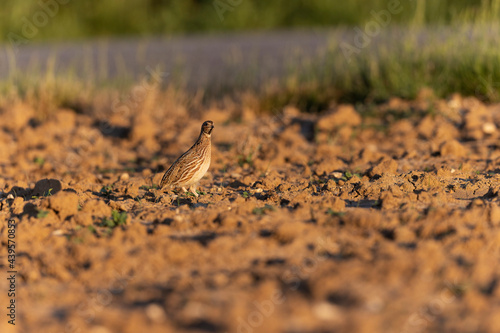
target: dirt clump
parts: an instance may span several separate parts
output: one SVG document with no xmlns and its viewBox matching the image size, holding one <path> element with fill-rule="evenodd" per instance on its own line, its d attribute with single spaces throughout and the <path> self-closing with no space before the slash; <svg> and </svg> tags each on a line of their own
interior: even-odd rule
<svg viewBox="0 0 500 333">
<path fill-rule="evenodd" d="M 456 140 L 450 140 L 452 141 L 447 141 L 442 144 L 440 148 L 440 154 L 443 156 L 449 156 L 462 157 L 466 155 L 466 150 L 463 145 L 462 145 Z"/>
<path fill-rule="evenodd" d="M 353 126 L 357 126 L 361 124 L 361 118 L 352 105 L 341 104 L 337 108 L 328 114 L 320 118 L 317 124 L 317 129 L 327 131 L 337 128 L 342 125 Z"/>
<path fill-rule="evenodd" d="M 398 168 L 398 162 L 393 159 L 384 159 L 379 163 L 372 167 L 370 171 L 369 172 L 370 177 L 372 177 L 376 175 L 389 174 L 395 174 Z"/>
<path fill-rule="evenodd" d="M 57 214 L 62 221 L 63 221 L 68 217 L 75 215 L 78 211 L 79 205 L 79 199 L 77 194 L 69 191 L 61 191 L 47 198 L 47 200 L 41 206 L 53 210 Z"/>
<path fill-rule="evenodd" d="M 62 186 L 61 182 L 57 179 L 43 179 L 36 182 L 33 190 L 32 193 L 33 196 L 45 196 L 50 194 L 55 194 L 61 190 Z"/>
</svg>

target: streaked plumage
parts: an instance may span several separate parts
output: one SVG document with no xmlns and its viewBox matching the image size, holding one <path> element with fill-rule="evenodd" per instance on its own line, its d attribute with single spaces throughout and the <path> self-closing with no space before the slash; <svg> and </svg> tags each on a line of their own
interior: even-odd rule
<svg viewBox="0 0 500 333">
<path fill-rule="evenodd" d="M 196 196 L 198 196 L 195 187 L 197 183 L 205 174 L 210 166 L 211 158 L 211 133 L 214 127 L 213 122 L 211 121 L 205 121 L 202 125 L 200 134 L 197 140 L 192 147 L 178 158 L 170 167 L 163 176 L 159 186 L 160 189 L 167 185 L 168 186 L 181 187 L 184 192 L 187 192 L 186 187 L 189 187 L 190 191 Z"/>
</svg>

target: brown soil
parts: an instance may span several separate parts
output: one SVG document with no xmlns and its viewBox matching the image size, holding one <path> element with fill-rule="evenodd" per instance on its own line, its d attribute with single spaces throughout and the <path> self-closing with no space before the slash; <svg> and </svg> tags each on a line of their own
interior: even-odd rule
<svg viewBox="0 0 500 333">
<path fill-rule="evenodd" d="M 21 102 L 3 109 L 0 135 L 1 241 L 1 270 L 7 272 L 7 219 L 18 221 L 16 238 L 18 332 L 436 332 L 500 332 L 500 295 L 498 263 L 500 251 L 499 160 L 500 106 L 486 106 L 472 98 L 453 97 L 445 101 L 424 97 L 411 102 L 395 99 L 377 107 L 337 105 L 319 115 L 302 114 L 290 106 L 278 115 L 258 115 L 249 101 L 188 111 L 189 105 L 170 98 L 150 94 L 136 107 L 140 112 L 106 112 L 97 105 L 92 111 L 59 110 L 40 120 L 33 109 Z M 203 120 L 214 120 L 212 166 L 198 188 L 206 194 L 196 197 L 151 189 L 174 159 L 194 142 Z M 1 278 L 1 332 L 13 331 L 5 318 L 7 280 Z"/>
</svg>

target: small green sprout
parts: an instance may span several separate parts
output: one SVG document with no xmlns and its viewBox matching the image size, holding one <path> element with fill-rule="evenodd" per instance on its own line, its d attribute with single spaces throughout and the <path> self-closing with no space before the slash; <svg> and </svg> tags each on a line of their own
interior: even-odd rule
<svg viewBox="0 0 500 333">
<path fill-rule="evenodd" d="M 104 186 L 100 189 L 100 193 L 106 196 L 110 196 L 112 192 L 112 186 L 110 185 L 106 185 L 108 186 Z"/>
<path fill-rule="evenodd" d="M 328 215 L 332 216 L 336 216 L 341 217 L 345 215 L 347 213 L 343 212 L 340 212 L 332 210 L 334 209 L 328 208 L 327 213 Z"/>
<path fill-rule="evenodd" d="M 41 167 L 44 165 L 45 161 L 43 158 L 39 157 L 35 157 L 34 159 L 34 163 Z"/>
<path fill-rule="evenodd" d="M 264 207 L 258 207 L 253 209 L 252 212 L 253 214 L 258 215 L 263 215 L 267 213 L 265 212 L 271 211 L 275 211 L 275 208 L 271 205 L 266 204 Z"/>
<path fill-rule="evenodd" d="M 37 217 L 38 218 L 46 218 L 44 217 L 48 216 L 49 212 L 50 211 L 44 210 L 38 210 Z"/>
<path fill-rule="evenodd" d="M 104 227 L 113 228 L 117 226 L 125 225 L 126 223 L 127 217 L 127 213 L 125 212 L 120 212 L 116 210 L 112 210 L 112 217 L 110 218 L 104 218 L 101 223 L 100 226 Z"/>
</svg>

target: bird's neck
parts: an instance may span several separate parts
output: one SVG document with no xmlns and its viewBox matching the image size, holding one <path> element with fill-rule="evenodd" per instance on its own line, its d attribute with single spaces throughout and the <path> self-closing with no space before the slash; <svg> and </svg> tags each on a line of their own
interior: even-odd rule
<svg viewBox="0 0 500 333">
<path fill-rule="evenodd" d="M 201 132 L 199 137 L 197 141 L 197 142 L 201 144 L 201 143 L 208 142 L 206 141 L 210 142 L 211 136 L 210 134 L 207 134 L 203 132 Z"/>
</svg>

